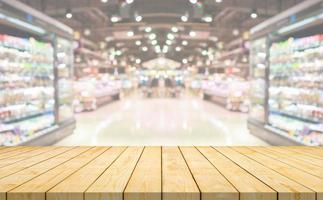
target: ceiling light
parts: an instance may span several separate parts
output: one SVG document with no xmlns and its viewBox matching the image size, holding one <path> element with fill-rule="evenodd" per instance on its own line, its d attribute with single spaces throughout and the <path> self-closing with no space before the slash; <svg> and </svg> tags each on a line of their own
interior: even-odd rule
<svg viewBox="0 0 323 200">
<path fill-rule="evenodd" d="M 189 3 L 195 4 L 199 1 L 197 0 L 188 0 L 191 2 Z"/>
<path fill-rule="evenodd" d="M 169 33 L 168 35 L 167 33 L 167 38 L 170 40 L 174 40 L 175 38 L 175 36 L 173 34 Z"/>
<path fill-rule="evenodd" d="M 138 46 L 142 45 L 141 44 L 141 41 L 139 40 L 138 40 L 134 43 Z"/>
<path fill-rule="evenodd" d="M 185 64 L 189 63 L 188 62 L 188 61 L 185 57 L 183 60 L 182 58 L 182 63 Z"/>
<path fill-rule="evenodd" d="M 144 46 L 143 48 L 142 46 L 142 51 L 146 51 L 144 52 L 148 51 L 148 47 Z"/>
<path fill-rule="evenodd" d="M 153 40 L 151 43 L 153 44 L 151 45 L 156 45 L 158 43 L 157 40 Z"/>
<path fill-rule="evenodd" d="M 168 46 L 166 46 L 168 45 L 164 46 L 162 51 L 164 52 L 162 53 L 167 53 L 168 51 Z"/>
<path fill-rule="evenodd" d="M 127 31 L 127 35 L 130 37 L 134 36 L 134 32 L 133 31 L 129 31 L 128 33 Z"/>
<path fill-rule="evenodd" d="M 234 29 L 232 33 L 234 36 L 238 36 L 240 32 L 239 31 L 238 29 Z"/>
<path fill-rule="evenodd" d="M 213 20 L 212 16 L 205 16 L 205 18 L 204 16 L 202 20 L 208 23 L 212 22 Z"/>
<path fill-rule="evenodd" d="M 138 15 L 138 17 L 137 15 L 135 19 L 136 21 L 137 22 L 143 21 L 142 20 L 142 16 Z"/>
<path fill-rule="evenodd" d="M 107 3 L 109 1 L 107 0 L 101 0 L 102 3 Z"/>
<path fill-rule="evenodd" d="M 177 33 L 178 32 L 178 28 L 176 27 L 172 27 L 171 30 L 172 32 Z"/>
<path fill-rule="evenodd" d="M 119 21 L 121 19 L 117 16 L 112 16 L 110 20 L 111 20 L 111 22 L 115 23 Z"/>
<path fill-rule="evenodd" d="M 256 19 L 258 17 L 258 13 L 257 13 L 256 9 L 253 9 L 250 14 L 250 17 L 254 19 Z"/>
<path fill-rule="evenodd" d="M 66 18 L 71 19 L 73 16 L 72 12 L 70 8 L 69 7 L 66 11 L 66 15 L 65 13 Z"/>
<path fill-rule="evenodd" d="M 169 45 L 173 44 L 172 43 L 172 41 L 168 40 L 166 40 L 166 44 Z"/>
<path fill-rule="evenodd" d="M 182 17 L 181 15 L 181 19 L 183 22 L 187 22 L 188 21 L 188 17 L 184 15 Z"/>
<path fill-rule="evenodd" d="M 135 60 L 136 64 L 140 64 L 141 63 L 141 59 L 138 58 Z"/>
<path fill-rule="evenodd" d="M 156 34 L 153 33 L 149 35 L 149 39 L 153 40 L 156 39 Z"/>
<path fill-rule="evenodd" d="M 179 46 L 174 49 L 177 51 L 181 51 L 181 46 L 180 48 Z"/>
<path fill-rule="evenodd" d="M 152 30 L 152 28 L 150 27 L 146 27 L 145 30 L 145 32 L 151 32 Z"/>
<path fill-rule="evenodd" d="M 114 53 L 118 56 L 119 56 L 123 53 L 119 50 L 118 50 Z"/>
<path fill-rule="evenodd" d="M 182 45 L 185 46 L 189 45 L 188 44 L 188 43 L 185 39 L 183 42 L 182 40 Z"/>
<path fill-rule="evenodd" d="M 129 4 L 133 3 L 135 1 L 133 0 L 126 0 L 126 3 Z"/>
<path fill-rule="evenodd" d="M 91 34 L 91 30 L 89 29 L 85 29 L 84 31 L 84 35 L 89 36 Z"/>
<path fill-rule="evenodd" d="M 216 3 L 221 3 L 223 1 L 221 0 L 215 0 Z"/>
<path fill-rule="evenodd" d="M 202 53 L 203 57 L 204 56 L 208 55 L 208 51 L 207 50 L 203 50 Z"/>
<path fill-rule="evenodd" d="M 190 31 L 189 34 L 191 37 L 195 37 L 196 36 L 196 32 L 194 31 Z"/>
</svg>

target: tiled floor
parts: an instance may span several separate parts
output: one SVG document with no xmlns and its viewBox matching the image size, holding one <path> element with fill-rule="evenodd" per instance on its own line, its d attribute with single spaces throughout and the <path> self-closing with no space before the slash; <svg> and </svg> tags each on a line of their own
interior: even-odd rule
<svg viewBox="0 0 323 200">
<path fill-rule="evenodd" d="M 123 145 L 127 146 L 146 145 L 160 145 L 164 146 L 189 145 L 267 145 L 263 141 L 249 134 L 246 125 L 247 115 L 235 112 L 228 111 L 223 108 L 212 103 L 201 100 L 198 97 L 186 96 L 179 99 L 167 99 L 160 98 L 146 99 L 135 95 L 107 105 L 93 112 L 77 114 L 77 127 L 74 134 L 60 141 L 57 145 Z"/>
</svg>

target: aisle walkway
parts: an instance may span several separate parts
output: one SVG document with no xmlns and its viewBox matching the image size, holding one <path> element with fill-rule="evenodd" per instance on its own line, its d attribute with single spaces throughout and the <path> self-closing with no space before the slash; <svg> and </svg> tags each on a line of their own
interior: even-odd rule
<svg viewBox="0 0 323 200">
<path fill-rule="evenodd" d="M 83 113 L 77 115 L 77 127 L 74 134 L 57 143 L 57 145 L 122 145 L 129 146 L 144 145 L 162 145 L 164 146 L 189 145 L 266 145 L 266 143 L 255 137 L 249 134 L 246 125 L 247 115 L 228 111 L 223 108 L 212 103 L 206 102 L 195 97 L 184 97 L 180 99 L 144 99 L 138 96 L 134 96 L 123 99 L 124 100 L 107 105 L 93 112 Z"/>
</svg>

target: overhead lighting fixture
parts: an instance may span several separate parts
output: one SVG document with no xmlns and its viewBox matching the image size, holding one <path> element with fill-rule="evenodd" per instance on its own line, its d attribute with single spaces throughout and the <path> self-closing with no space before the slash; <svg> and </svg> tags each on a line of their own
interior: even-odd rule
<svg viewBox="0 0 323 200">
<path fill-rule="evenodd" d="M 168 52 L 168 48 L 170 48 L 166 45 L 167 46 L 164 46 L 162 51 L 163 53 L 167 53 Z"/>
<path fill-rule="evenodd" d="M 133 31 L 129 31 L 128 33 L 127 31 L 127 36 L 130 37 L 134 36 L 134 32 Z"/>
<path fill-rule="evenodd" d="M 112 16 L 110 20 L 111 20 L 111 22 L 115 23 L 121 20 L 120 19 L 118 16 Z"/>
<path fill-rule="evenodd" d="M 138 40 L 134 43 L 138 46 L 142 45 L 141 44 L 141 41 L 139 40 Z"/>
<path fill-rule="evenodd" d="M 166 44 L 169 45 L 173 44 L 172 43 L 172 41 L 168 40 L 166 40 Z"/>
<path fill-rule="evenodd" d="M 142 21 L 143 17 L 139 15 L 135 17 L 136 22 L 138 22 Z"/>
<path fill-rule="evenodd" d="M 191 37 L 195 37 L 196 36 L 196 32 L 194 31 L 190 31 L 189 34 Z"/>
<path fill-rule="evenodd" d="M 258 13 L 257 13 L 256 9 L 253 9 L 250 14 L 250 17 L 254 19 L 256 19 L 258 17 Z"/>
<path fill-rule="evenodd" d="M 168 35 L 167 33 L 167 38 L 170 40 L 174 40 L 175 38 L 175 36 L 173 34 L 169 33 Z"/>
<path fill-rule="evenodd" d="M 152 40 L 156 39 L 156 34 L 153 33 L 148 36 L 150 40 Z"/>
<path fill-rule="evenodd" d="M 195 4 L 199 1 L 197 0 L 188 0 L 191 2 L 189 3 Z"/>
<path fill-rule="evenodd" d="M 152 31 L 152 28 L 150 27 L 146 27 L 145 29 L 145 33 L 146 32 L 148 33 Z"/>
<path fill-rule="evenodd" d="M 158 43 L 157 40 L 153 40 L 151 43 L 153 44 L 151 45 L 156 45 Z"/>
<path fill-rule="evenodd" d="M 207 50 L 203 50 L 202 53 L 203 57 L 204 56 L 208 55 L 208 51 Z"/>
<path fill-rule="evenodd" d="M 107 0 L 101 0 L 102 3 L 107 3 L 109 1 Z"/>
<path fill-rule="evenodd" d="M 202 20 L 208 23 L 212 22 L 213 20 L 212 16 L 208 16 L 210 15 L 203 17 Z"/>
<path fill-rule="evenodd" d="M 220 3 L 224 0 L 215 0 L 216 3 Z"/>
<path fill-rule="evenodd" d="M 87 36 L 89 36 L 91 34 L 91 30 L 89 29 L 85 29 L 84 31 L 84 35 Z"/>
<path fill-rule="evenodd" d="M 131 4 L 135 1 L 133 0 L 126 0 L 127 5 L 128 4 Z"/>
<path fill-rule="evenodd" d="M 185 57 L 183 60 L 182 58 L 182 63 L 185 64 L 189 63 L 188 62 L 188 61 Z"/>
<path fill-rule="evenodd" d="M 70 8 L 69 7 L 66 11 L 66 14 L 65 15 L 67 19 L 71 19 L 73 16 L 72 12 Z"/>
<path fill-rule="evenodd" d="M 141 63 L 141 59 L 138 58 L 135 60 L 136 64 L 140 64 Z"/>
<path fill-rule="evenodd" d="M 178 28 L 176 27 L 172 27 L 171 30 L 172 32 L 177 33 L 178 32 Z"/>
<path fill-rule="evenodd" d="M 176 51 L 181 51 L 182 48 L 178 46 L 178 47 L 175 48 Z"/>
<path fill-rule="evenodd" d="M 143 48 L 142 46 L 142 51 L 144 51 L 144 52 L 148 51 L 148 47 L 144 46 Z"/>
<path fill-rule="evenodd" d="M 240 32 L 239 31 L 238 29 L 234 29 L 232 33 L 234 36 L 238 36 Z"/>
<path fill-rule="evenodd" d="M 188 17 L 186 15 L 182 15 L 184 16 L 181 16 L 181 19 L 183 22 L 187 22 L 188 21 Z"/>
<path fill-rule="evenodd" d="M 182 40 L 182 45 L 185 46 L 189 45 L 188 44 L 188 43 L 185 39 L 183 42 Z"/>
</svg>

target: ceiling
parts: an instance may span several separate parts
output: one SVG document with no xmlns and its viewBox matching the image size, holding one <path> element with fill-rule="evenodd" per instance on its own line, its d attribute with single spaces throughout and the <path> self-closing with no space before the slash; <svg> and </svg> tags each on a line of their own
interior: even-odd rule
<svg viewBox="0 0 323 200">
<path fill-rule="evenodd" d="M 253 26 L 274 15 L 302 1 L 303 0 L 199 0 L 197 3 L 192 0 L 20 0 L 23 2 L 61 21 L 80 33 L 84 37 L 97 43 L 104 41 L 108 47 L 114 47 L 123 51 L 123 56 L 140 58 L 143 62 L 157 57 L 162 56 L 178 61 L 182 61 L 182 59 L 198 55 L 205 49 L 212 48 L 219 48 L 221 43 L 225 44 L 241 36 Z M 256 11 L 258 17 L 254 19 L 250 17 L 251 11 Z M 70 8 L 73 15 L 70 19 L 66 18 L 66 14 Z"/>
</svg>

